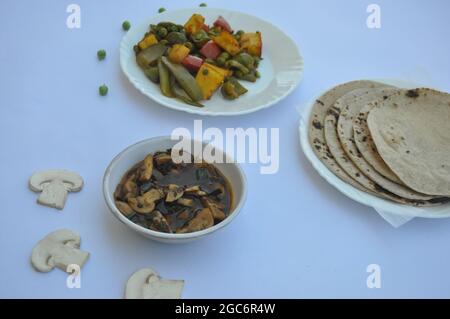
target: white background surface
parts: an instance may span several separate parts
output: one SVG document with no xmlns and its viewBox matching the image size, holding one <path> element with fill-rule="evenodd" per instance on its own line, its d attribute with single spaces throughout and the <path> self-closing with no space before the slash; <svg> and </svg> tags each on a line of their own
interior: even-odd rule
<svg viewBox="0 0 450 319">
<path fill-rule="evenodd" d="M 1 71 L 0 76 L 1 213 L 0 218 L 0 297 L 121 298 L 127 277 L 138 268 L 153 267 L 165 278 L 186 279 L 184 298 L 255 297 L 450 297 L 450 251 L 450 220 L 415 219 L 399 229 L 392 228 L 372 210 L 348 199 L 329 185 L 314 171 L 301 152 L 297 135 L 298 116 L 296 108 L 333 84 L 360 78 L 404 78 L 448 90 L 450 82 L 449 1 L 377 1 L 382 11 L 382 29 L 373 31 L 366 27 L 366 8 L 370 1 L 314 1 L 206 1 L 208 5 L 246 12 L 270 21 L 285 30 L 299 45 L 305 60 L 304 80 L 296 91 L 285 100 L 272 108 L 240 117 L 222 118 L 202 118 L 204 127 L 276 127 L 280 128 L 280 171 L 274 175 L 260 175 L 257 164 L 244 165 L 249 185 L 248 202 L 236 220 L 220 232 L 203 240 L 180 246 L 171 246 L 152 242 L 134 233 L 121 224 L 108 212 L 101 193 L 102 175 L 111 158 L 128 145 L 148 137 L 169 134 L 176 127 L 192 128 L 195 116 L 160 107 L 136 91 L 126 80 L 119 68 L 118 46 L 122 36 L 121 24 L 126 18 L 136 25 L 163 6 L 168 9 L 198 5 L 201 1 L 76 1 L 82 8 L 82 29 L 69 30 L 65 26 L 67 1 L 5 1 L 0 2 Z M 66 274 L 56 269 L 46 274 L 37 273 L 30 266 L 29 257 L 34 244 L 48 232 L 66 226 L 82 235 L 82 249 L 91 252 L 91 258 L 82 269 L 82 289 L 66 289 Z M 85 178 L 85 187 L 80 193 L 70 194 L 63 213 L 34 203 L 37 195 L 27 189 L 27 180 L 34 170 L 57 167 L 75 170 Z M 382 289 L 366 288 L 366 266 L 372 263 L 381 265 Z M 109 86 L 110 92 L 106 98 L 98 97 L 97 88 L 103 82 Z M 101 63 L 96 60 L 96 51 L 101 48 L 107 49 L 108 58 Z"/>
</svg>

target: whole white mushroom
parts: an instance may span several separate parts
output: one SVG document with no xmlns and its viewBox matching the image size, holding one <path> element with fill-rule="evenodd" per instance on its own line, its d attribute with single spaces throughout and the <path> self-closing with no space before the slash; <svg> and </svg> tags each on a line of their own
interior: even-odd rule
<svg viewBox="0 0 450 319">
<path fill-rule="evenodd" d="M 51 170 L 47 170 L 35 172 L 31 177 L 29 181 L 29 186 L 32 191 L 41 193 L 37 200 L 37 203 L 62 210 L 64 207 L 68 192 L 78 192 L 83 187 L 83 179 L 77 173 L 67 170 L 53 169 Z"/>
</svg>

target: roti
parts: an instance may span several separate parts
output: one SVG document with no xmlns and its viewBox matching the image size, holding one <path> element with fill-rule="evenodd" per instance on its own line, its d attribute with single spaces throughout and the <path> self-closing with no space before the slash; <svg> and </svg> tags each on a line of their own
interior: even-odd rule
<svg viewBox="0 0 450 319">
<path fill-rule="evenodd" d="M 362 89 L 353 91 L 345 95 L 336 102 L 335 107 L 339 102 L 341 110 L 337 125 L 337 132 L 342 147 L 347 155 L 361 172 L 377 184 L 392 193 L 404 198 L 414 200 L 431 200 L 433 196 L 421 194 L 403 185 L 398 184 L 386 178 L 375 170 L 370 164 L 366 162 L 356 147 L 353 135 L 353 118 L 357 116 L 362 107 L 368 102 L 377 98 L 383 99 L 383 96 L 393 93 L 398 90 L 394 88 L 390 87 L 389 88 L 369 89 Z"/>
<path fill-rule="evenodd" d="M 374 103 L 370 102 L 363 107 L 359 113 L 353 120 L 354 141 L 358 149 L 362 156 L 375 170 L 388 179 L 399 184 L 404 184 L 387 165 L 384 161 L 379 154 L 373 141 L 367 124 L 367 117 L 370 111 L 375 106 L 376 100 Z M 389 96 L 386 95 L 382 98 L 386 98 Z"/>
<path fill-rule="evenodd" d="M 402 90 L 384 100 L 369 112 L 367 122 L 373 140 L 380 155 L 392 171 L 408 186 L 418 192 L 431 195 L 450 196 L 450 94 L 424 88 L 411 90 Z"/>
<path fill-rule="evenodd" d="M 326 114 L 328 110 L 336 101 L 341 96 L 355 89 L 373 86 L 381 86 L 382 84 L 376 82 L 364 80 L 359 80 L 345 83 L 337 86 L 321 95 L 313 104 L 309 121 L 309 141 L 315 154 L 322 163 L 331 171 L 343 181 L 361 190 L 365 189 L 347 174 L 337 163 L 328 146 L 325 140 L 324 129 L 324 123 Z"/>
</svg>

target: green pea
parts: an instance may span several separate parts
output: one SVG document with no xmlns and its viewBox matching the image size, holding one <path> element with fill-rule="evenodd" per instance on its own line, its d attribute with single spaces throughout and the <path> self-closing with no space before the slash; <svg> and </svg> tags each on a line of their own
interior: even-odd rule
<svg viewBox="0 0 450 319">
<path fill-rule="evenodd" d="M 209 71 L 206 67 L 202 72 L 204 76 L 205 74 L 205 76 L 208 75 Z"/>
<path fill-rule="evenodd" d="M 166 28 L 162 27 L 161 26 L 158 30 L 158 33 L 157 33 L 159 37 L 163 38 L 167 36 L 168 32 Z"/>
<path fill-rule="evenodd" d="M 108 87 L 104 84 L 100 86 L 99 89 L 99 94 L 102 96 L 106 96 L 108 92 Z"/>
<path fill-rule="evenodd" d="M 206 7 L 208 5 L 206 3 L 202 3 L 198 6 L 202 7 Z"/>
<path fill-rule="evenodd" d="M 125 21 L 122 23 L 122 27 L 124 31 L 128 31 L 130 29 L 131 25 L 129 21 Z"/>
<path fill-rule="evenodd" d="M 106 51 L 102 49 L 103 50 L 98 50 L 97 53 L 98 60 L 100 60 L 100 61 L 105 59 L 106 57 Z"/>
<path fill-rule="evenodd" d="M 162 7 L 158 9 L 158 13 L 162 13 L 162 12 L 166 11 L 166 9 Z"/>
</svg>

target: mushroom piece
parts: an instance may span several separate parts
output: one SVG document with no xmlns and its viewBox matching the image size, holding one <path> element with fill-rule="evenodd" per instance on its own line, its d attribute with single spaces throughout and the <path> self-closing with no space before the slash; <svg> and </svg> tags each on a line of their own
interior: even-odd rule
<svg viewBox="0 0 450 319">
<path fill-rule="evenodd" d="M 183 197 L 179 198 L 176 202 L 181 205 L 184 206 L 189 207 L 193 207 L 194 205 L 195 204 L 193 199 L 189 198 L 186 198 Z"/>
<path fill-rule="evenodd" d="M 71 171 L 54 169 L 55 170 L 48 170 L 36 172 L 32 175 L 29 181 L 29 188 L 35 192 L 41 192 L 37 200 L 37 203 L 62 210 L 64 207 L 68 192 L 76 192 L 80 191 L 83 185 L 83 179 L 76 173 Z"/>
<path fill-rule="evenodd" d="M 154 155 L 156 156 L 155 157 L 155 161 L 157 166 L 159 166 L 163 165 L 172 161 L 172 158 L 170 154 L 165 152 Z"/>
<path fill-rule="evenodd" d="M 153 156 L 154 155 L 150 154 L 146 156 L 141 167 L 140 168 L 140 173 L 139 180 L 142 182 L 148 181 L 151 178 L 153 170 Z"/>
<path fill-rule="evenodd" d="M 188 233 L 202 230 L 210 227 L 214 225 L 214 219 L 212 214 L 209 208 L 204 208 L 198 212 L 194 218 L 189 221 L 181 228 L 177 230 L 177 233 Z"/>
<path fill-rule="evenodd" d="M 224 211 L 223 212 L 224 206 L 219 203 L 207 197 L 203 197 L 201 200 L 203 205 L 211 210 L 211 212 L 215 220 L 221 221 L 226 218 Z"/>
<path fill-rule="evenodd" d="M 163 279 L 153 270 L 149 268 L 144 268 L 137 271 L 131 275 L 126 284 L 125 291 L 125 299 L 180 299 L 184 285 L 184 280 L 167 280 Z"/>
<path fill-rule="evenodd" d="M 154 188 L 145 193 L 141 196 L 136 197 L 134 198 L 130 198 L 128 199 L 128 203 L 133 210 L 139 213 L 146 214 L 152 212 L 155 208 L 156 205 L 155 202 L 164 197 L 164 193 L 160 190 Z"/>
<path fill-rule="evenodd" d="M 79 235 L 67 229 L 61 229 L 50 233 L 40 241 L 38 243 L 33 249 L 31 257 L 31 263 L 36 270 L 42 272 L 50 272 L 55 266 L 67 272 L 67 266 L 74 264 L 78 265 L 81 268 L 87 260 L 89 256 L 89 253 L 84 251 L 79 250 L 81 239 Z"/>
<path fill-rule="evenodd" d="M 154 211 L 150 213 L 148 219 L 147 224 L 148 228 L 157 231 L 169 233 L 173 233 L 172 232 L 171 228 L 166 219 L 161 213 L 160 211 L 154 210 Z"/>
<path fill-rule="evenodd" d="M 116 207 L 118 208 L 121 213 L 127 217 L 130 217 L 135 214 L 134 210 L 126 203 L 121 201 L 116 200 L 115 203 Z"/>
<path fill-rule="evenodd" d="M 183 187 L 180 187 L 174 184 L 169 184 L 168 187 L 167 195 L 165 201 L 168 202 L 173 202 L 177 200 L 183 196 L 184 192 L 184 191 Z"/>
<path fill-rule="evenodd" d="M 195 185 L 197 186 L 192 186 L 185 189 L 185 193 L 199 196 L 205 196 L 208 194 L 204 191 L 202 191 L 199 185 Z"/>
<path fill-rule="evenodd" d="M 138 187 L 136 182 L 135 181 L 136 176 L 135 174 L 131 174 L 126 180 L 123 186 L 123 192 L 122 190 L 123 196 L 126 199 L 134 197 L 138 194 Z"/>
</svg>

